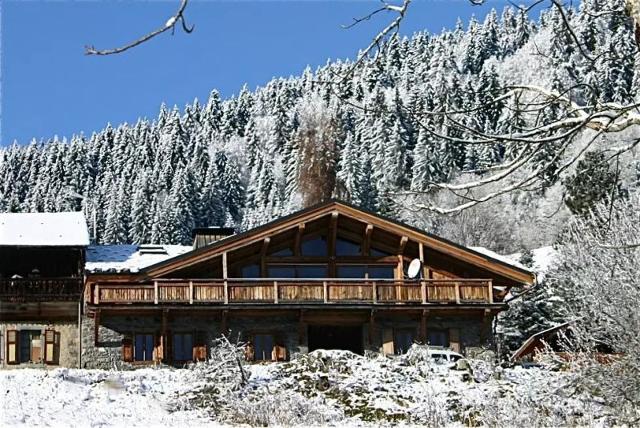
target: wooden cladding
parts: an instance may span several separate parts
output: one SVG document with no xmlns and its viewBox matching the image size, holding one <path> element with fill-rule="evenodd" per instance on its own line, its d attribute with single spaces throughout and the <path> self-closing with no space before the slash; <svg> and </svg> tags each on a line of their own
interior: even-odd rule
<svg viewBox="0 0 640 428">
<path fill-rule="evenodd" d="M 305 304 L 309 303 L 326 304 L 352 303 L 375 304 L 400 304 L 475 303 L 488 304 L 493 303 L 492 280 L 477 279 L 400 280 L 346 279 L 319 280 L 299 279 L 263 279 L 255 280 L 239 279 L 217 280 L 164 280 L 160 279 L 152 283 L 140 284 L 92 284 L 90 303 L 97 305 L 116 304 L 223 304 L 242 303 L 261 304 Z"/>
</svg>

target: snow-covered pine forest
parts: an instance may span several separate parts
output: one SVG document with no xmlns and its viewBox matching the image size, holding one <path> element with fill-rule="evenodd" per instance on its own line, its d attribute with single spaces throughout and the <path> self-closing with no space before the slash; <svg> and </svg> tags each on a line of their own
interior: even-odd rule
<svg viewBox="0 0 640 428">
<path fill-rule="evenodd" d="M 592 64 L 576 53 L 558 9 L 545 10 L 535 22 L 519 10 L 508 8 L 491 12 L 481 23 L 475 19 L 435 35 L 427 30 L 405 38 L 392 37 L 375 61 L 369 60 L 342 79 L 335 78 L 352 70 L 349 61 L 332 61 L 316 70 L 306 69 L 297 77 L 275 79 L 254 91 L 244 88 L 236 96 L 223 100 L 214 89 L 206 102 L 195 101 L 182 109 L 161 106 L 158 117 L 115 126 L 109 125 L 89 136 L 77 135 L 16 145 L 0 151 L 0 211 L 54 211 L 86 209 L 90 223 L 95 215 L 99 243 L 189 243 L 193 226 L 230 225 L 244 230 L 333 195 L 367 208 L 423 226 L 469 245 L 483 245 L 510 252 L 547 244 L 556 231 L 553 220 L 544 220 L 547 232 L 525 234 L 539 218 L 529 207 L 535 200 L 557 200 L 563 186 L 553 174 L 544 177 L 546 185 L 532 198 L 511 198 L 506 203 L 524 207 L 506 220 L 510 233 L 497 230 L 489 237 L 484 226 L 480 237 L 470 231 L 458 238 L 460 227 L 449 226 L 481 217 L 475 213 L 466 220 L 438 221 L 428 214 L 406 210 L 396 195 L 404 191 L 424 191 L 430 182 L 460 180 L 476 171 L 512 158 L 512 147 L 491 145 L 462 145 L 439 139 L 417 123 L 424 120 L 443 135 L 459 134 L 439 117 L 423 113 L 445 108 L 472 109 L 495 97 L 496 89 L 509 83 L 526 83 L 559 90 L 577 81 L 593 84 L 600 101 L 628 102 L 637 96 L 638 84 L 634 69 L 632 28 L 617 14 L 597 14 L 601 8 L 610 9 L 615 0 L 586 0 L 568 14 L 581 42 L 597 56 L 604 51 L 620 53 Z M 510 132 L 521 122 L 505 104 L 493 103 L 490 108 L 475 109 L 465 120 L 490 132 Z M 512 222 L 527 215 L 526 228 Z M 561 190 L 548 192 L 554 185 Z"/>
</svg>

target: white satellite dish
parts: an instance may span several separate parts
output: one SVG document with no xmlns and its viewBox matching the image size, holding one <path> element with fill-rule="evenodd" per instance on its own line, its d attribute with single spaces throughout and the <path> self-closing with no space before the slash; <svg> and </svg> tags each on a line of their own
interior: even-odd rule
<svg viewBox="0 0 640 428">
<path fill-rule="evenodd" d="M 418 259 L 416 258 L 411 261 L 408 267 L 407 273 L 409 278 L 414 279 L 419 277 L 422 266 L 422 262 Z"/>
</svg>

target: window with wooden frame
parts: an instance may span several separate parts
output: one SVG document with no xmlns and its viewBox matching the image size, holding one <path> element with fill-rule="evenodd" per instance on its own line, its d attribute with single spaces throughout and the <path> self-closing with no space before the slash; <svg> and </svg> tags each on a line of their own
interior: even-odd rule
<svg viewBox="0 0 640 428">
<path fill-rule="evenodd" d="M 251 338 L 245 352 L 245 358 L 250 361 L 283 361 L 287 359 L 287 351 L 283 340 L 275 334 L 269 333 L 256 333 L 251 336 Z"/>
<path fill-rule="evenodd" d="M 154 357 L 155 338 L 154 334 L 144 333 L 137 333 L 133 335 L 133 361 L 136 362 L 153 361 Z"/>
<path fill-rule="evenodd" d="M 194 335 L 193 358 L 194 361 L 203 361 L 207 360 L 207 340 L 205 332 L 196 332 Z"/>
<path fill-rule="evenodd" d="M 395 271 L 397 264 L 372 264 L 368 265 L 348 264 L 338 264 L 336 270 L 337 278 L 357 278 L 380 279 L 394 279 Z"/>
<path fill-rule="evenodd" d="M 35 363 L 39 363 L 43 361 L 42 338 L 42 332 L 39 330 L 19 330 L 18 341 L 19 353 L 17 363 L 24 363 L 28 362 Z"/>
<path fill-rule="evenodd" d="M 18 341 L 18 330 L 7 330 L 6 333 L 6 363 L 12 365 L 19 364 Z"/>
<path fill-rule="evenodd" d="M 174 362 L 185 362 L 192 361 L 194 357 L 194 337 L 193 333 L 174 333 L 172 337 L 172 357 Z"/>
</svg>

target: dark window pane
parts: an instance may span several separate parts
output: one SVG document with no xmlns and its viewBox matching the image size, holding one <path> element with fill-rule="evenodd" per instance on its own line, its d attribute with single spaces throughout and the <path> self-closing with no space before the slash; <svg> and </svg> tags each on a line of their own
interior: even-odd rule
<svg viewBox="0 0 640 428">
<path fill-rule="evenodd" d="M 327 265 L 308 265 L 306 266 L 297 266 L 296 271 L 297 269 L 297 278 L 327 278 Z"/>
<path fill-rule="evenodd" d="M 258 334 L 254 336 L 254 344 L 255 360 L 272 360 L 272 353 L 274 344 L 274 340 L 272 335 L 264 334 Z"/>
<path fill-rule="evenodd" d="M 396 354 L 402 354 L 406 353 L 414 342 L 414 335 L 413 331 L 409 330 L 399 330 L 395 331 L 394 338 L 394 350 Z"/>
<path fill-rule="evenodd" d="M 357 243 L 346 239 L 338 238 L 336 242 L 336 256 L 356 256 L 361 255 L 361 246 Z"/>
<path fill-rule="evenodd" d="M 371 256 L 380 257 L 390 256 L 391 254 L 391 253 L 375 248 L 372 247 L 370 251 L 371 251 Z"/>
<path fill-rule="evenodd" d="M 144 335 L 138 334 L 136 334 L 134 340 L 134 360 L 137 361 L 144 361 Z"/>
<path fill-rule="evenodd" d="M 260 276 L 260 270 L 258 265 L 256 264 L 246 266 L 242 267 L 241 273 L 241 277 L 244 278 L 259 278 Z"/>
<path fill-rule="evenodd" d="M 338 278 L 365 278 L 366 270 L 366 266 L 360 265 L 345 265 L 341 266 L 337 266 L 336 274 Z"/>
<path fill-rule="evenodd" d="M 291 248 L 287 247 L 287 248 L 282 249 L 275 252 L 271 253 L 271 256 L 282 257 L 293 256 L 293 252 Z"/>
<path fill-rule="evenodd" d="M 446 331 L 434 330 L 429 330 L 428 333 L 428 344 L 432 346 L 437 346 L 448 347 L 449 345 L 448 335 Z"/>
<path fill-rule="evenodd" d="M 368 273 L 369 271 L 369 278 L 378 279 L 394 279 L 394 266 L 369 266 Z"/>
<path fill-rule="evenodd" d="M 301 250 L 302 256 L 326 256 L 328 255 L 326 238 L 322 236 L 323 237 L 318 237 L 308 240 L 302 242 L 301 246 Z"/>
<path fill-rule="evenodd" d="M 183 361 L 183 357 L 182 359 L 183 353 L 183 335 L 179 334 L 175 334 L 173 337 L 173 342 L 174 360 L 177 361 Z"/>
<path fill-rule="evenodd" d="M 151 361 L 153 357 L 154 342 L 154 338 L 153 335 L 146 335 L 145 340 L 146 340 L 145 347 L 145 361 Z"/>
<path fill-rule="evenodd" d="M 192 360 L 193 346 L 193 339 L 192 334 L 186 333 L 188 334 L 174 334 L 173 339 L 173 352 L 175 361 L 188 361 Z"/>
<path fill-rule="evenodd" d="M 270 278 L 295 278 L 296 272 L 294 266 L 284 266 L 272 265 L 268 267 L 268 273 Z"/>
</svg>

